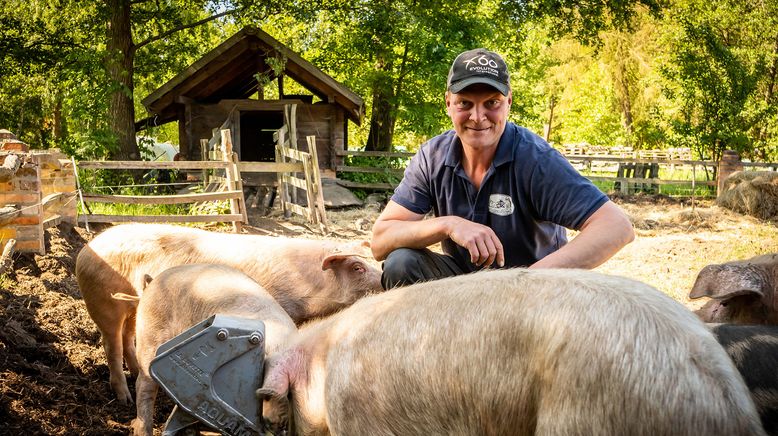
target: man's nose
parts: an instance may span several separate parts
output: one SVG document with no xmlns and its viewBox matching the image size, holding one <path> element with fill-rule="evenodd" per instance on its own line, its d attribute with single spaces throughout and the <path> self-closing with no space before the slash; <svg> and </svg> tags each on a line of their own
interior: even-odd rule
<svg viewBox="0 0 778 436">
<path fill-rule="evenodd" d="M 479 123 L 483 121 L 485 121 L 486 118 L 485 113 L 486 113 L 485 108 L 482 107 L 478 105 L 474 105 L 470 112 L 470 120 L 475 121 L 473 122 Z"/>
</svg>

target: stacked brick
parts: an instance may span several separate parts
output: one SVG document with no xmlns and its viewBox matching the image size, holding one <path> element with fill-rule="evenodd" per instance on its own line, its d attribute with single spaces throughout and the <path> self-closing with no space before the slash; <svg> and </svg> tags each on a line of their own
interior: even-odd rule
<svg viewBox="0 0 778 436">
<path fill-rule="evenodd" d="M 47 225 L 54 225 L 62 221 L 75 223 L 76 213 L 75 190 L 75 181 L 72 168 L 63 154 L 51 151 L 30 153 L 27 146 L 7 131 L 0 130 L 0 163 L 4 162 L 7 156 L 14 154 L 21 159 L 21 165 L 8 180 L 0 181 L 0 209 L 2 213 L 0 221 L 0 248 L 12 239 L 16 240 L 15 252 L 24 252 L 45 253 L 44 238 L 44 230 Z"/>
<path fill-rule="evenodd" d="M 44 233 L 42 216 L 40 175 L 39 166 L 33 162 L 30 155 L 25 155 L 21 166 L 10 180 L 0 183 L 0 205 L 4 205 L 6 210 L 12 208 L 18 210 L 18 215 L 0 228 L 0 240 L 3 246 L 9 239 L 16 239 L 16 252 L 36 252 L 41 254 L 45 253 L 44 240 Z M 5 159 L 5 154 L 0 154 L 0 158 Z"/>
</svg>

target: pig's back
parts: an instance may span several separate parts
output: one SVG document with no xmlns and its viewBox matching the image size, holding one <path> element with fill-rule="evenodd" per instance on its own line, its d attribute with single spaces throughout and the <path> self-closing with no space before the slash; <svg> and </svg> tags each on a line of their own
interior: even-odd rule
<svg viewBox="0 0 778 436">
<path fill-rule="evenodd" d="M 206 318 L 218 313 L 232 316 L 259 319 L 265 323 L 268 340 L 266 348 L 274 350 L 283 342 L 274 338 L 286 338 L 295 328 L 293 321 L 271 295 L 261 286 L 242 272 L 228 266 L 208 264 L 193 264 L 174 267 L 163 272 L 153 280 L 142 296 L 138 309 L 139 322 L 144 324 L 151 320 L 162 320 L 168 331 L 164 336 L 172 337 Z"/>
<path fill-rule="evenodd" d="M 755 415 L 749 397 L 727 357 L 707 330 L 693 315 L 651 287 L 638 282 L 581 271 L 563 270 L 539 272 L 513 270 L 482 273 L 412 286 L 359 302 L 332 321 L 331 336 L 334 345 L 329 349 L 327 397 L 333 399 L 329 415 L 335 434 L 356 434 L 368 430 L 356 416 L 372 416 L 376 434 L 565 434 L 574 429 L 577 434 L 690 434 L 751 434 Z M 736 410 L 719 398 L 735 398 Z"/>
</svg>

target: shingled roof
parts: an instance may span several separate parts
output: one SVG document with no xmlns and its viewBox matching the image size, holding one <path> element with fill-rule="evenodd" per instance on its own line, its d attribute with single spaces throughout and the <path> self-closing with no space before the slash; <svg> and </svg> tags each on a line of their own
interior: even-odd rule
<svg viewBox="0 0 778 436">
<path fill-rule="evenodd" d="M 259 73 L 274 75 L 273 70 L 266 61 L 269 57 L 286 59 L 283 74 L 290 77 L 324 101 L 336 104 L 344 109 L 349 119 L 360 125 L 364 115 L 364 103 L 362 98 L 307 61 L 262 30 L 254 27 L 246 27 L 215 48 L 142 100 L 143 104 L 159 124 L 177 119 L 178 105 L 186 101 L 215 102 L 224 99 L 246 99 L 258 90 L 258 85 L 255 75 Z"/>
</svg>

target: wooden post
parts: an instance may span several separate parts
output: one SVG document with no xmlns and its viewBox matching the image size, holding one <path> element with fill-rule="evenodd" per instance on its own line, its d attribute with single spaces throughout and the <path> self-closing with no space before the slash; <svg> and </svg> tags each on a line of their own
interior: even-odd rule
<svg viewBox="0 0 778 436">
<path fill-rule="evenodd" d="M 696 178 L 696 166 L 693 161 L 692 164 L 692 193 L 691 204 L 692 210 L 694 213 L 695 208 L 695 204 Z"/>
<path fill-rule="evenodd" d="M 309 219 L 314 226 L 319 224 L 318 214 L 315 208 L 314 183 L 312 179 L 313 171 L 313 164 L 310 153 L 303 155 L 303 164 L 306 187 L 306 193 L 309 217 Z"/>
<path fill-rule="evenodd" d="M 221 130 L 222 154 L 222 160 L 233 163 L 232 158 L 232 145 L 230 132 L 229 128 Z M 235 175 L 233 169 L 228 167 L 225 171 L 225 175 L 227 183 L 227 190 L 233 190 L 237 189 L 236 186 Z M 230 208 L 232 214 L 240 214 L 240 205 L 237 199 L 230 199 Z M 233 228 L 234 232 L 239 233 L 242 228 L 242 224 L 237 221 L 233 221 Z"/>
<path fill-rule="evenodd" d="M 277 187 L 282 211 L 285 218 L 290 218 L 290 211 L 287 202 L 289 201 L 286 183 L 285 184 L 284 177 L 286 173 L 280 172 L 278 173 L 278 185 Z M 281 150 L 284 146 L 285 138 L 285 129 L 283 128 L 278 130 L 277 134 L 276 157 L 276 163 L 285 163 L 286 159 Z"/>
<path fill-rule="evenodd" d="M 243 189 L 242 179 L 238 165 L 239 159 L 237 153 L 233 152 L 231 155 L 233 165 L 228 169 L 233 172 L 233 176 L 236 185 L 234 189 L 240 192 L 240 197 L 237 199 L 239 204 L 243 222 L 244 224 L 248 224 L 247 209 L 245 199 L 245 195 Z"/>
<path fill-rule="evenodd" d="M 718 164 L 717 179 L 717 198 L 723 192 L 725 180 L 734 172 L 743 170 L 743 166 L 739 156 L 735 150 L 725 150 L 722 155 L 721 159 Z"/>
<path fill-rule="evenodd" d="M 315 200 L 315 206 L 319 216 L 319 222 L 324 231 L 328 233 L 329 230 L 323 196 L 323 187 L 322 185 L 315 138 L 314 136 L 307 136 L 306 138 L 312 163 L 313 178 L 314 182 L 312 187 L 314 191 L 313 197 Z"/>
<path fill-rule="evenodd" d="M 209 140 L 201 137 L 200 141 L 201 161 L 208 161 L 208 152 Z M 208 181 L 209 176 L 208 169 L 203 167 L 202 172 L 202 179 L 203 187 L 207 187 L 209 180 Z"/>
<path fill-rule="evenodd" d="M 624 176 L 626 179 L 634 177 L 635 165 L 636 164 L 630 163 L 624 165 Z M 621 186 L 621 192 L 626 195 L 630 194 L 629 193 L 630 185 L 625 179 Z"/>
<path fill-rule="evenodd" d="M 292 104 L 290 105 L 285 105 L 284 110 L 284 115 L 285 123 L 288 127 L 289 141 L 289 149 L 298 150 L 296 124 L 296 104 Z M 297 204 L 297 189 L 291 186 L 289 194 L 292 202 Z"/>
</svg>

